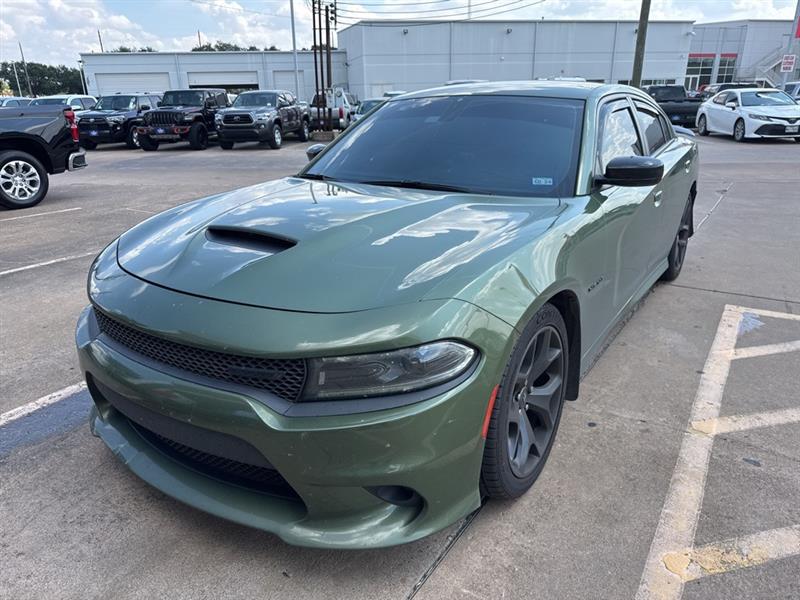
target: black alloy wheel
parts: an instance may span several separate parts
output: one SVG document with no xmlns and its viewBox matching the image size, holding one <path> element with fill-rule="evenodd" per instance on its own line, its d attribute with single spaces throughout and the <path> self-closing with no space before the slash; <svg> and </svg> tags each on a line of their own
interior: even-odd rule
<svg viewBox="0 0 800 600">
<path fill-rule="evenodd" d="M 685 259 L 689 239 L 692 235 L 693 221 L 693 202 L 690 196 L 688 200 L 681 218 L 680 224 L 668 256 L 668 267 L 661 277 L 662 281 L 673 281 L 679 276 Z"/>
<path fill-rule="evenodd" d="M 554 442 L 565 398 L 568 369 L 568 354 L 566 329 L 562 316 L 554 306 L 546 303 L 536 314 L 526 328 L 517 344 L 504 374 L 493 409 L 484 454 L 481 477 L 481 490 L 491 498 L 515 498 L 528 490 L 541 472 Z"/>
<path fill-rule="evenodd" d="M 199 122 L 195 122 L 191 127 L 189 131 L 189 143 L 192 150 L 205 150 L 208 146 L 208 131 L 205 125 Z"/>
<path fill-rule="evenodd" d="M 136 126 L 133 125 L 129 127 L 126 137 L 126 146 L 130 149 L 135 149 L 140 147 L 138 130 Z"/>
</svg>

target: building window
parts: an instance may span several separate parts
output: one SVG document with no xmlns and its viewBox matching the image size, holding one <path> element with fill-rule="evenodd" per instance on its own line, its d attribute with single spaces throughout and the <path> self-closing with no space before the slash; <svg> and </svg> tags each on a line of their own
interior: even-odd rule
<svg viewBox="0 0 800 600">
<path fill-rule="evenodd" d="M 736 57 L 723 56 L 720 58 L 716 83 L 728 83 L 734 81 L 734 77 L 736 65 Z"/>
<path fill-rule="evenodd" d="M 713 71 L 714 60 L 714 56 L 689 56 L 687 64 L 687 70 L 685 83 L 685 87 L 690 90 L 695 90 L 702 86 L 710 85 Z"/>
<path fill-rule="evenodd" d="M 642 86 L 651 85 L 670 85 L 675 84 L 676 80 L 674 79 L 642 79 Z"/>
</svg>

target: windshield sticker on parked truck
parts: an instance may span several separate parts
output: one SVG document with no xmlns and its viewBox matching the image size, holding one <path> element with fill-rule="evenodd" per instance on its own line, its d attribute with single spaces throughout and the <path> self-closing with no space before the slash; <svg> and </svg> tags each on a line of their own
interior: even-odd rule
<svg viewBox="0 0 800 600">
<path fill-rule="evenodd" d="M 553 178 L 549 177 L 532 177 L 532 186 L 553 186 Z"/>
</svg>

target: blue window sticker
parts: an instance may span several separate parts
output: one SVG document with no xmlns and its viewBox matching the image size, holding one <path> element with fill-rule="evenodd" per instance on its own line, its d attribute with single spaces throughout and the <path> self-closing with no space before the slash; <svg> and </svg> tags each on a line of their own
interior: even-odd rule
<svg viewBox="0 0 800 600">
<path fill-rule="evenodd" d="M 537 186 L 553 186 L 553 178 L 549 177 L 532 177 L 532 185 Z"/>
</svg>

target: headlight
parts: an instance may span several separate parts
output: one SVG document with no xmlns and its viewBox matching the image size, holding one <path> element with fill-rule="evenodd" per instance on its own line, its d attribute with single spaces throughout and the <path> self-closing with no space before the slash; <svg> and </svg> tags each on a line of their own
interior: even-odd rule
<svg viewBox="0 0 800 600">
<path fill-rule="evenodd" d="M 268 120 L 272 114 L 272 113 L 267 112 L 263 112 L 261 113 L 255 113 L 257 114 L 255 116 L 256 120 Z"/>
<path fill-rule="evenodd" d="M 120 124 L 124 121 L 124 117 L 120 116 L 112 116 L 107 118 L 108 121 L 112 123 L 119 124 Z"/>
<path fill-rule="evenodd" d="M 186 121 L 190 121 L 194 120 L 195 116 L 194 114 L 187 114 L 183 116 L 183 120 Z"/>
<path fill-rule="evenodd" d="M 477 354 L 474 349 L 454 341 L 440 341 L 419 346 L 386 352 L 330 358 L 310 359 L 307 380 L 302 400 L 322 400 L 349 399 L 400 394 L 432 387 L 449 381 L 464 373 L 473 362 Z"/>
<path fill-rule="evenodd" d="M 223 118 L 223 115 L 218 113 L 216 114 L 215 115 L 215 121 L 218 122 L 222 122 Z"/>
<path fill-rule="evenodd" d="M 750 113 L 749 112 L 748 117 L 752 119 L 764 121 L 771 121 L 771 118 L 768 116 Z"/>
</svg>

